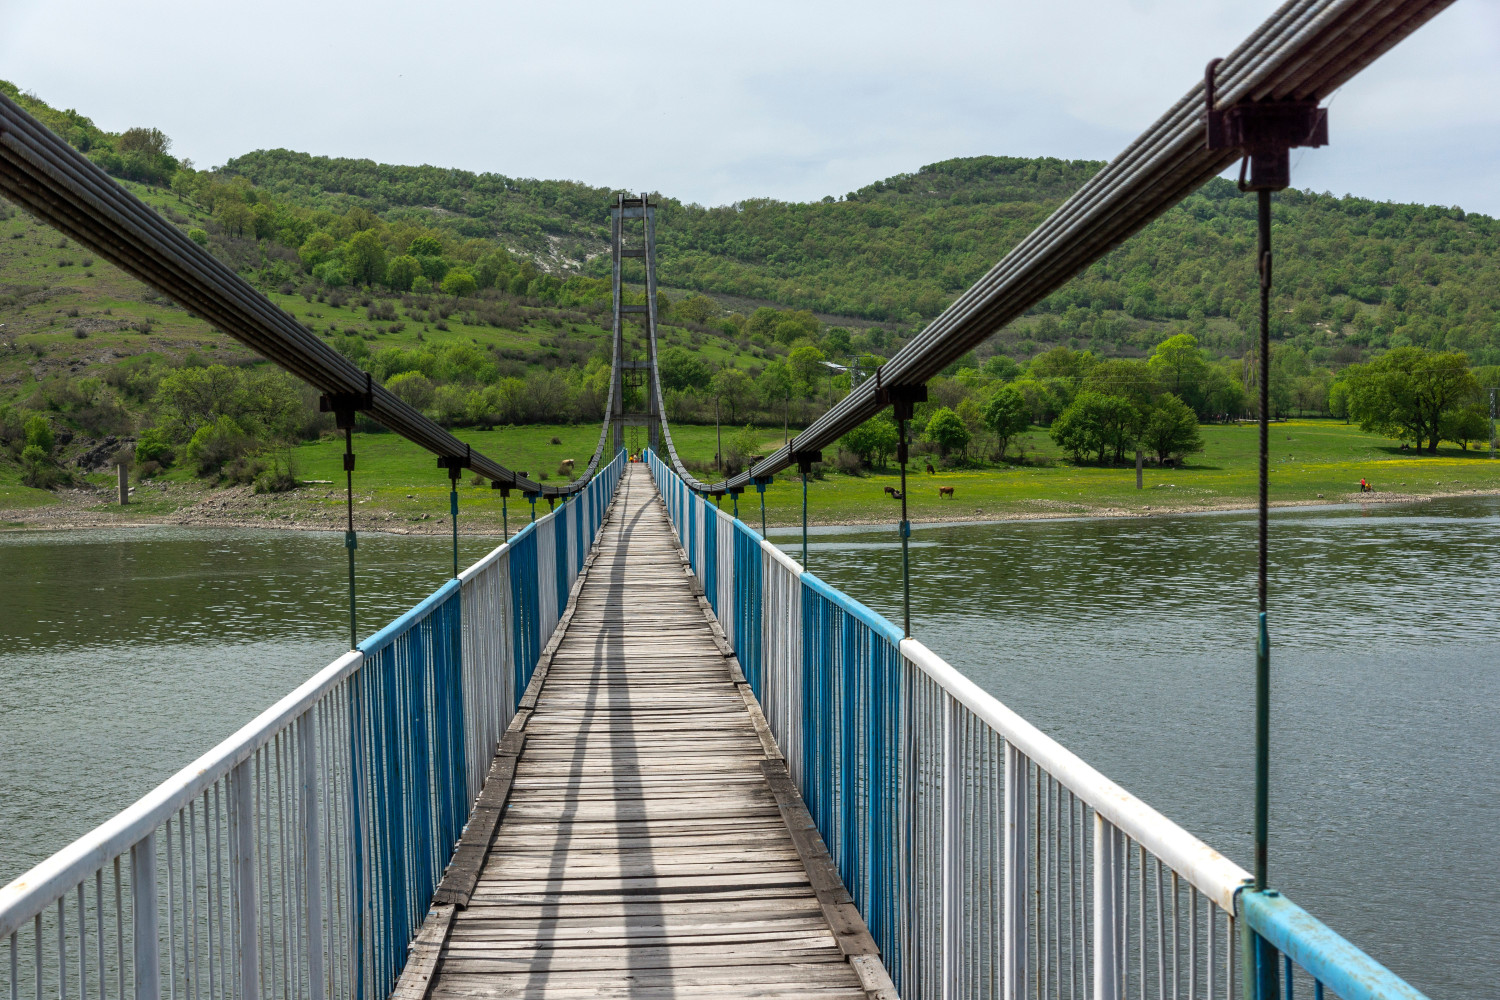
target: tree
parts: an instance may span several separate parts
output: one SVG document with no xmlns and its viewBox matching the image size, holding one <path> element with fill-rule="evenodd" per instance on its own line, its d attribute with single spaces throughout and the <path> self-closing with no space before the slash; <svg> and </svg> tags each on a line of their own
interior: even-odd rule
<svg viewBox="0 0 1500 1000">
<path fill-rule="evenodd" d="M 1201 451 L 1203 447 L 1198 421 L 1191 408 L 1173 393 L 1163 393 L 1149 413 L 1141 434 L 1141 443 L 1156 455 L 1159 461 L 1163 462 L 1169 458 Z"/>
<path fill-rule="evenodd" d="M 733 421 L 739 408 L 749 402 L 753 397 L 753 387 L 749 376 L 741 369 L 727 366 L 716 371 L 711 379 L 710 390 L 713 394 L 728 410 L 728 418 Z"/>
<path fill-rule="evenodd" d="M 392 289 L 399 292 L 409 291 L 415 278 L 422 275 L 420 260 L 408 254 L 394 257 L 388 263 L 386 269 L 385 282 Z"/>
<path fill-rule="evenodd" d="M 253 217 L 249 207 L 242 202 L 228 199 L 220 208 L 218 212 L 218 220 L 225 232 L 238 236 L 242 236 L 246 226 L 252 223 Z"/>
<path fill-rule="evenodd" d="M 387 254 L 384 245 L 373 230 L 363 230 L 352 235 L 344 246 L 342 256 L 345 273 L 352 283 L 370 285 L 383 281 L 385 277 Z"/>
<path fill-rule="evenodd" d="M 824 364 L 825 356 L 821 350 L 809 344 L 803 344 L 789 352 L 787 363 L 792 374 L 796 390 L 809 399 L 815 394 L 827 370 Z"/>
<path fill-rule="evenodd" d="M 454 268 L 442 279 L 441 288 L 444 294 L 459 297 L 471 295 L 478 289 L 477 280 L 466 270 Z"/>
<path fill-rule="evenodd" d="M 1467 450 L 1470 442 L 1479 441 L 1487 442 L 1489 438 L 1489 417 L 1487 407 L 1479 404 L 1473 404 L 1448 413 L 1442 419 L 1441 434 L 1442 438 L 1460 445 L 1462 449 Z"/>
<path fill-rule="evenodd" d="M 417 257 L 429 256 L 440 257 L 443 252 L 442 243 L 436 238 L 429 235 L 422 235 L 413 239 L 408 246 L 406 254 Z"/>
<path fill-rule="evenodd" d="M 1126 449 L 1134 445 L 1139 431 L 1140 411 L 1124 397 L 1104 394 L 1093 390 L 1085 390 L 1080 392 L 1052 424 L 1050 433 L 1054 440 L 1073 455 L 1075 461 L 1081 461 L 1084 455 L 1093 454 L 1099 464 L 1103 464 L 1107 455 L 1113 454 L 1114 461 L 1120 462 Z"/>
<path fill-rule="evenodd" d="M 882 413 L 852 429 L 839 439 L 839 446 L 857 457 L 868 466 L 885 463 L 885 459 L 895 451 L 898 439 L 898 430 L 889 417 Z"/>
<path fill-rule="evenodd" d="M 955 411 L 946 407 L 937 410 L 929 419 L 924 435 L 925 439 L 938 447 L 941 455 L 946 458 L 951 452 L 966 448 L 972 436 L 967 426 Z"/>
<path fill-rule="evenodd" d="M 1030 428 L 1031 416 L 1025 396 L 1014 384 L 1001 384 L 986 404 L 983 414 L 985 425 L 996 434 L 999 457 L 1003 460 L 1012 439 Z"/>
<path fill-rule="evenodd" d="M 1344 371 L 1349 387 L 1349 412 L 1364 430 L 1414 441 L 1419 449 L 1425 439 L 1430 453 L 1435 454 L 1442 435 L 1442 421 L 1446 415 L 1465 403 L 1479 387 L 1467 364 L 1467 356 L 1461 352 L 1438 353 L 1414 346 L 1396 347 L 1367 365 L 1352 365 Z"/>
<path fill-rule="evenodd" d="M 1022 370 L 1019 364 L 1011 358 L 1003 354 L 995 354 L 989 358 L 981 365 L 980 370 L 982 374 L 992 379 L 1007 381 L 1013 381 L 1020 376 Z"/>
<path fill-rule="evenodd" d="M 1328 410 L 1333 417 L 1343 419 L 1348 423 L 1349 413 L 1349 383 L 1341 379 L 1330 384 L 1328 388 Z"/>
<path fill-rule="evenodd" d="M 158 128 L 135 127 L 125 130 L 116 142 L 116 150 L 122 154 L 139 153 L 149 156 L 167 156 L 173 142 Z"/>
<path fill-rule="evenodd" d="M 720 314 L 721 310 L 718 304 L 711 298 L 702 294 L 693 294 L 674 306 L 674 313 L 677 318 L 685 322 L 701 325 L 705 325 Z"/>
<path fill-rule="evenodd" d="M 298 251 L 298 255 L 307 270 L 311 273 L 322 263 L 334 255 L 337 248 L 337 244 L 333 237 L 326 232 L 320 230 L 313 233 L 303 242 Z"/>
<path fill-rule="evenodd" d="M 1158 344 L 1147 364 L 1160 386 L 1181 400 L 1191 400 L 1201 405 L 1208 365 L 1196 337 L 1188 332 L 1169 337 Z"/>
<path fill-rule="evenodd" d="M 695 353 L 679 346 L 673 346 L 661 351 L 658 356 L 658 366 L 663 388 L 678 391 L 689 389 L 702 390 L 708 388 L 713 375 L 712 368 Z"/>
<path fill-rule="evenodd" d="M 789 400 L 793 387 L 793 378 L 787 365 L 779 361 L 774 361 L 767 364 L 756 380 L 756 386 L 763 406 L 769 410 L 783 405 Z"/>
<path fill-rule="evenodd" d="M 404 402 L 418 410 L 422 410 L 431 405 L 434 397 L 435 387 L 433 383 L 428 377 L 417 371 L 406 371 L 393 376 L 385 382 L 385 387 Z"/>
</svg>

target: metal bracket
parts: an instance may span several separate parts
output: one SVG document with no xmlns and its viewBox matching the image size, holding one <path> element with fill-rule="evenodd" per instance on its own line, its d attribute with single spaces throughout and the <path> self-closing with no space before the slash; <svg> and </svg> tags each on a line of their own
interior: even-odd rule
<svg viewBox="0 0 1500 1000">
<path fill-rule="evenodd" d="M 912 418 L 915 404 L 925 402 L 929 399 L 926 384 L 885 386 L 877 384 L 875 396 L 876 403 L 881 406 L 892 405 L 896 420 L 908 420 Z"/>
<path fill-rule="evenodd" d="M 335 414 L 336 425 L 338 429 L 344 430 L 353 428 L 356 411 L 367 410 L 373 407 L 373 392 L 372 377 L 369 372 L 365 372 L 366 386 L 362 393 L 328 393 L 320 395 L 319 404 L 320 412 Z"/>
<path fill-rule="evenodd" d="M 509 498 L 512 485 L 495 480 L 491 482 L 491 488 L 500 490 L 502 498 Z"/>
<path fill-rule="evenodd" d="M 466 445 L 466 451 L 463 457 L 437 456 L 437 467 L 441 469 L 447 469 L 451 480 L 456 480 L 460 478 L 464 469 L 470 468 L 472 450 L 470 445 Z"/>
<path fill-rule="evenodd" d="M 790 456 L 792 460 L 796 462 L 800 473 L 805 474 L 810 473 L 812 464 L 822 461 L 821 451 L 793 451 Z"/>
<path fill-rule="evenodd" d="M 1220 59 L 1208 63 L 1205 73 L 1206 149 L 1239 149 L 1244 152 L 1238 184 L 1241 191 L 1278 191 L 1290 186 L 1290 149 L 1296 147 L 1320 147 L 1328 144 L 1327 109 L 1318 107 L 1318 100 L 1248 101 L 1216 110 L 1214 74 Z"/>
</svg>

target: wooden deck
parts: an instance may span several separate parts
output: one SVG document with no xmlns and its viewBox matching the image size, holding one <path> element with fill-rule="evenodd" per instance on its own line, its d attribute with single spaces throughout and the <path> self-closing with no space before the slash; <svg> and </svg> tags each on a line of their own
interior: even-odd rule
<svg viewBox="0 0 1500 1000">
<path fill-rule="evenodd" d="M 403 997 L 738 997 L 895 998 L 868 935 L 832 869 L 735 663 L 695 594 L 652 480 L 644 466 L 630 465 L 600 543 L 506 741 L 396 993 Z"/>
</svg>

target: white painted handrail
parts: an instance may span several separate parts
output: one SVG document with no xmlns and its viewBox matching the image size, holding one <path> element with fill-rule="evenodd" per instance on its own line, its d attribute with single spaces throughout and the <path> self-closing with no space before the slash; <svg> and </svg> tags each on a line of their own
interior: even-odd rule
<svg viewBox="0 0 1500 1000">
<path fill-rule="evenodd" d="M 212 749 L 143 796 L 140 800 L 0 889 L 0 939 L 5 939 L 58 899 L 60 895 L 146 838 L 206 789 L 230 773 L 363 664 L 365 655 L 354 649 L 337 659 Z"/>
<path fill-rule="evenodd" d="M 1234 895 L 1250 877 L 1249 873 L 1092 767 L 985 691 L 917 640 L 907 639 L 900 642 L 901 653 L 955 699 L 1119 829 L 1189 881 L 1227 912 L 1234 911 Z"/>
</svg>

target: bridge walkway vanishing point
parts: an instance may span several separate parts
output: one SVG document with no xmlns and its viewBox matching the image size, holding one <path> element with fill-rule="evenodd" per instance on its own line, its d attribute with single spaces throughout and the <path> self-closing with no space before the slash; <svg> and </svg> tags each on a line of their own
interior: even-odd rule
<svg viewBox="0 0 1500 1000">
<path fill-rule="evenodd" d="M 480 801 L 505 793 L 490 786 L 514 774 L 503 815 L 488 842 L 466 909 L 439 903 L 422 932 L 397 997 L 698 997 L 719 996 L 864 998 L 890 986 L 856 910 L 848 904 L 810 820 L 785 772 L 758 708 L 695 594 L 662 503 L 645 465 L 631 464 L 602 532 L 598 549 L 541 679 L 534 710 L 519 731 L 513 725 Z M 810 867 L 821 877 L 823 901 L 844 930 L 842 950 L 808 873 Z M 444 884 L 463 879 L 463 846 Z"/>
</svg>

